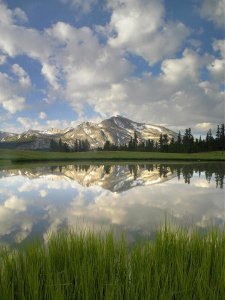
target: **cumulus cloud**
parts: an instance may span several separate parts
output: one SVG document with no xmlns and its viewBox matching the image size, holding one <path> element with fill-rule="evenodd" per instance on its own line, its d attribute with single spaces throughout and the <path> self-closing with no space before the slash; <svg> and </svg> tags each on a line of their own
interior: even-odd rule
<svg viewBox="0 0 225 300">
<path fill-rule="evenodd" d="M 165 20 L 165 14 L 163 2 L 154 0 L 149 1 L 143 0 L 127 0 L 123 1 L 115 0 L 108 0 L 108 7 L 112 9 L 112 14 L 110 23 L 108 27 L 108 30 L 111 35 L 108 42 L 110 46 L 122 48 L 144 58 L 151 64 L 153 64 L 165 57 L 172 55 L 180 48 L 184 40 L 189 35 L 189 30 L 181 23 L 167 23 Z"/>
<path fill-rule="evenodd" d="M 6 62 L 7 58 L 6 55 L 0 53 L 0 65 L 2 65 Z"/>
<path fill-rule="evenodd" d="M 59 87 L 58 80 L 59 82 L 58 75 L 58 71 L 56 67 L 56 66 L 48 64 L 49 63 L 44 63 L 41 71 L 44 76 L 48 82 L 53 88 L 54 90 L 58 90 L 59 88 Z"/>
<path fill-rule="evenodd" d="M 225 59 L 225 40 L 216 40 L 213 42 L 213 46 L 214 50 L 219 52 L 221 56 L 221 57 Z"/>
<path fill-rule="evenodd" d="M 16 119 L 18 123 L 19 123 L 21 127 L 19 131 L 18 128 L 14 130 L 11 131 L 16 132 L 23 130 L 28 130 L 32 128 L 33 130 L 35 127 L 35 130 L 44 130 L 53 128 L 58 129 L 63 129 L 67 128 L 74 127 L 79 124 L 76 122 L 78 121 L 71 121 L 71 122 L 67 120 L 49 120 L 47 119 L 47 115 L 43 112 L 41 112 L 38 117 L 40 118 L 36 119 L 32 119 L 28 117 L 19 117 Z M 40 124 L 40 120 L 41 118 L 42 122 Z M 31 125 L 32 123 L 32 127 Z"/>
<path fill-rule="evenodd" d="M 164 60 L 161 67 L 163 74 L 164 78 L 166 81 L 176 83 L 181 81 L 188 80 L 197 81 L 199 77 L 200 64 L 200 60 L 197 54 L 193 51 L 186 49 L 183 53 L 183 57 L 181 58 Z"/>
<path fill-rule="evenodd" d="M 97 31 L 87 27 L 81 27 L 77 28 L 65 22 L 58 22 L 42 31 L 22 26 L 17 22 L 14 11 L 7 8 L 5 4 L 0 1 L 0 50 L 4 57 L 3 62 L 9 56 L 14 58 L 20 55 L 24 55 L 39 62 L 41 67 L 41 74 L 49 84 L 45 88 L 45 97 L 49 99 L 47 105 L 54 105 L 54 99 L 64 99 L 78 115 L 80 120 L 86 117 L 87 106 L 95 117 L 107 117 L 114 114 L 123 114 L 138 121 L 154 122 L 166 125 L 193 126 L 199 123 L 216 123 L 223 119 L 223 104 L 224 92 L 220 90 L 217 80 L 223 80 L 224 56 L 224 46 L 223 41 L 214 41 L 213 46 L 215 53 L 214 57 L 187 48 L 178 55 L 183 46 L 185 38 L 190 34 L 189 30 L 182 22 L 167 21 L 163 1 L 131 0 L 107 0 L 107 8 L 111 15 L 108 23 Z M 11 69 L 15 77 L 0 73 L 0 86 L 1 90 L 0 103 L 7 110 L 12 113 L 25 109 L 25 98 L 24 89 L 31 86 L 29 75 L 20 65 L 14 64 Z M 43 114 L 39 114 L 38 119 L 31 122 L 29 117 L 18 117 L 17 121 L 21 124 L 23 128 L 29 129 L 31 124 L 37 128 L 42 129 L 49 127 L 69 127 L 78 123 L 65 120 L 47 120 Z M 134 76 L 135 64 L 129 57 L 129 53 L 143 58 L 149 65 L 150 72 Z M 161 73 L 157 75 L 150 75 L 151 68 L 156 62 L 161 64 Z M 205 67 L 211 75 L 212 82 L 201 80 L 201 73 Z M 106 35 L 103 43 L 99 37 L 99 30 Z M 80 5 L 81 1 L 72 1 L 76 7 Z M 90 5 L 95 4 L 91 0 Z"/>
<path fill-rule="evenodd" d="M 212 126 L 212 124 L 208 122 L 202 122 L 204 123 L 200 123 L 196 124 L 196 128 L 202 130 L 207 131 L 205 130 L 209 130 Z"/>
<path fill-rule="evenodd" d="M 12 114 L 17 113 L 15 112 L 21 111 L 25 109 L 25 99 L 23 98 L 14 97 L 12 100 L 8 100 L 3 102 L 2 105 L 3 108 Z"/>
<path fill-rule="evenodd" d="M 219 57 L 216 57 L 207 67 L 213 79 L 217 82 L 221 83 L 225 83 L 225 40 L 215 40 L 213 43 L 213 48 L 215 52 L 219 53 Z"/>
<path fill-rule="evenodd" d="M 215 59 L 208 67 L 208 69 L 211 74 L 215 80 L 221 82 L 221 83 L 225 83 L 225 60 L 223 59 Z"/>
<path fill-rule="evenodd" d="M 9 76 L 5 73 L 0 73 L 0 91 L 1 89 L 0 98 L 0 103 L 5 110 L 13 114 L 19 111 L 21 111 L 25 109 L 25 101 L 24 94 L 27 88 L 26 84 L 27 84 L 29 80 L 27 79 L 30 77 L 22 77 L 18 78 L 18 81 L 14 80 L 13 78 Z"/>
<path fill-rule="evenodd" d="M 111 85 L 123 80 L 131 71 L 132 67 L 128 61 L 123 57 L 121 51 L 112 49 L 107 45 L 103 47 L 99 42 L 93 31 L 86 27 L 84 27 L 77 29 L 68 24 L 60 22 L 47 31 L 48 35 L 61 45 L 62 49 L 57 58 L 57 63 L 61 68 L 61 73 L 63 74 L 65 82 L 65 97 L 76 111 L 80 113 L 87 103 L 94 106 L 94 103 L 104 101 L 104 94 L 111 89 Z"/>
<path fill-rule="evenodd" d="M 52 119 L 54 120 L 46 120 L 46 124 L 47 128 L 56 128 L 61 129 L 73 127 L 77 125 L 78 125 L 77 121 L 71 121 L 71 122 L 67 120 L 62 120 L 54 119 L 56 120 Z"/>
<path fill-rule="evenodd" d="M 25 12 L 21 9 L 17 7 L 17 9 L 16 7 L 13 11 L 13 14 L 14 18 L 18 20 L 18 22 L 25 23 L 29 22 L 28 21 L 28 18 Z"/>
<path fill-rule="evenodd" d="M 1 51 L 6 54 L 13 57 L 24 54 L 32 58 L 42 60 L 47 60 L 51 52 L 51 48 L 49 44 L 44 35 L 36 29 L 24 27 L 17 23 L 17 18 L 19 14 L 20 16 L 24 15 L 25 17 L 25 13 L 20 9 L 16 9 L 16 12 L 7 8 L 7 7 L 1 0 L 0 5 L 0 37 L 1 35 L 0 43 L 0 47 Z"/>
<path fill-rule="evenodd" d="M 47 114 L 44 112 L 40 112 L 39 115 L 39 119 L 43 120 L 47 119 Z"/>
<path fill-rule="evenodd" d="M 213 22 L 217 27 L 224 28 L 225 26 L 225 0 L 203 0 L 200 9 L 200 15 L 208 20 Z"/>
<path fill-rule="evenodd" d="M 17 122 L 21 125 L 23 130 L 27 130 L 31 129 L 31 123 L 32 125 L 33 130 L 34 128 L 38 130 L 43 129 L 43 126 L 39 124 L 38 120 L 32 119 L 28 117 L 18 117 L 17 120 Z"/>
<path fill-rule="evenodd" d="M 209 82 L 201 82 L 199 76 L 201 68 L 208 64 L 209 59 L 200 56 L 192 50 L 186 49 L 180 58 L 168 59 L 162 62 L 161 69 L 161 75 L 157 77 L 147 74 L 141 78 L 135 77 L 109 84 L 105 89 L 97 90 L 96 86 L 90 94 L 88 88 L 83 90 L 79 89 L 80 95 L 75 95 L 86 99 L 90 99 L 89 101 L 94 107 L 95 111 L 104 112 L 109 115 L 124 112 L 127 116 L 132 118 L 134 110 L 136 120 L 143 120 L 152 122 L 157 124 L 159 121 L 165 125 L 188 126 L 201 122 L 215 122 L 223 119 L 223 109 L 224 94 L 219 89 L 217 85 Z"/>
<path fill-rule="evenodd" d="M 13 64 L 12 67 L 12 72 L 18 77 L 20 85 L 22 86 L 20 87 L 29 88 L 31 85 L 31 81 L 29 76 L 25 70 L 20 66 L 17 64 Z"/>
</svg>

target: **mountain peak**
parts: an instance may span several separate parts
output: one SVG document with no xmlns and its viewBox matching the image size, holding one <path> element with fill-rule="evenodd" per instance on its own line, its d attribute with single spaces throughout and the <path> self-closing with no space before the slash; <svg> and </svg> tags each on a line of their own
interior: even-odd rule
<svg viewBox="0 0 225 300">
<path fill-rule="evenodd" d="M 67 128 L 63 130 L 57 129 L 53 129 L 42 131 L 33 130 L 31 129 L 21 134 L 13 134 L 15 135 L 4 133 L 0 134 L 0 142 L 10 142 L 17 141 L 17 149 L 49 149 L 51 139 L 58 141 L 60 137 L 62 141 L 67 143 L 72 148 L 76 139 L 81 140 L 88 140 L 92 149 L 103 147 L 104 143 L 108 140 L 112 143 L 119 145 L 127 144 L 134 135 L 135 131 L 137 133 L 139 141 L 144 141 L 151 139 L 156 141 L 159 140 L 160 134 L 168 134 L 169 139 L 178 137 L 176 133 L 166 128 L 160 126 L 136 122 L 120 115 L 116 115 L 104 120 L 100 123 L 84 122 L 74 128 Z"/>
<path fill-rule="evenodd" d="M 131 120 L 123 116 L 119 115 L 116 115 L 109 118 L 110 119 L 118 119 L 127 120 L 131 121 Z"/>
</svg>

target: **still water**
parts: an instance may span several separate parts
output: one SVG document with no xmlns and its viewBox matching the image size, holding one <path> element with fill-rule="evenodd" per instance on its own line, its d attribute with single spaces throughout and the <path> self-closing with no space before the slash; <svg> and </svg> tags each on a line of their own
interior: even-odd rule
<svg viewBox="0 0 225 300">
<path fill-rule="evenodd" d="M 37 236 L 46 239 L 49 233 L 67 227 L 77 230 L 81 228 L 94 228 L 94 230 L 104 230 L 112 227 L 117 231 L 126 231 L 131 242 L 138 238 L 147 238 L 164 221 L 165 215 L 177 224 L 186 226 L 195 225 L 203 230 L 213 223 L 223 228 L 225 217 L 225 203 L 223 186 L 225 175 L 225 163 L 157 163 L 101 164 L 74 164 L 58 166 L 29 167 L 20 169 L 0 170 L 0 245 L 15 245 L 23 243 Z"/>
</svg>

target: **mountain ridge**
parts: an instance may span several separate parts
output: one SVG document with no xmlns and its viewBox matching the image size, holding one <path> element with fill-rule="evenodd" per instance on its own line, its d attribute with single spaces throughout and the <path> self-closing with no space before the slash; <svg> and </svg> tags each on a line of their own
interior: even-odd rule
<svg viewBox="0 0 225 300">
<path fill-rule="evenodd" d="M 70 148 L 72 148 L 76 139 L 83 140 L 87 139 L 90 143 L 91 149 L 95 149 L 99 147 L 103 147 L 104 143 L 108 140 L 112 143 L 118 145 L 122 145 L 127 144 L 136 131 L 138 140 L 141 142 L 150 139 L 155 141 L 159 140 L 160 134 L 167 134 L 169 139 L 169 140 L 177 138 L 177 133 L 165 127 L 151 124 L 136 122 L 124 117 L 117 115 L 118 116 L 113 116 L 98 123 L 87 122 L 83 122 L 75 127 L 63 129 L 36 130 L 30 129 L 19 134 L 0 131 L 0 146 L 5 144 L 20 149 L 49 149 L 51 140 L 62 140 L 62 142 L 66 142 Z"/>
</svg>

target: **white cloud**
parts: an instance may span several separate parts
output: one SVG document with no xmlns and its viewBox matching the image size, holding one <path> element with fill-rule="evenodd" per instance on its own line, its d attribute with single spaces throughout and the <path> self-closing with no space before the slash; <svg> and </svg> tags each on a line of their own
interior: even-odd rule
<svg viewBox="0 0 225 300">
<path fill-rule="evenodd" d="M 2 65 L 6 62 L 7 58 L 6 55 L 0 53 L 0 65 Z"/>
<path fill-rule="evenodd" d="M 221 83 L 225 83 L 225 59 L 215 59 L 208 67 L 208 69 L 211 74 L 215 80 L 221 82 Z"/>
<path fill-rule="evenodd" d="M 125 78 L 131 71 L 132 67 L 128 61 L 123 56 L 121 50 L 112 49 L 108 46 L 102 46 L 95 35 L 89 28 L 85 27 L 77 29 L 65 23 L 59 22 L 47 31 L 48 35 L 61 45 L 61 51 L 57 57 L 57 64 L 61 69 L 60 71 L 66 83 L 64 92 L 66 98 L 75 110 L 82 115 L 82 111 L 87 103 L 94 106 L 96 102 L 100 102 L 104 101 L 104 97 L 108 90 L 110 90 L 112 85 L 117 83 Z"/>
<path fill-rule="evenodd" d="M 58 90 L 59 89 L 58 78 L 58 71 L 56 67 L 56 66 L 48 64 L 49 63 L 44 63 L 41 71 L 43 75 L 44 75 L 48 82 L 53 88 L 54 90 Z"/>
<path fill-rule="evenodd" d="M 10 77 L 6 74 L 0 72 L 0 91 L 1 89 L 0 98 L 0 103 L 4 109 L 13 114 L 18 111 L 22 111 L 25 107 L 25 99 L 23 96 L 24 90 L 24 86 L 21 86 L 21 84 L 20 80 L 18 81 L 12 80 L 14 79 Z"/>
<path fill-rule="evenodd" d="M 214 80 L 221 83 L 225 83 L 225 40 L 215 40 L 213 43 L 213 47 L 214 51 L 219 53 L 219 57 L 216 57 L 207 67 L 211 75 Z"/>
<path fill-rule="evenodd" d="M 2 0 L 0 2 L 0 21 L 1 25 L 7 24 L 11 24 L 15 23 L 13 21 L 13 11 L 7 8 L 7 7 L 3 2 Z"/>
<path fill-rule="evenodd" d="M 208 122 L 202 122 L 204 123 L 200 123 L 196 124 L 196 128 L 204 131 L 209 130 L 211 127 L 212 129 L 212 124 Z"/>
<path fill-rule="evenodd" d="M 225 40 L 216 40 L 213 42 L 213 46 L 214 50 L 219 52 L 221 57 L 225 59 Z"/>
<path fill-rule="evenodd" d="M 0 1 L 0 37 L 1 35 L 0 44 L 0 48 L 4 54 L 5 53 L 10 56 L 22 55 L 24 54 L 32 58 L 42 60 L 47 60 L 51 52 L 51 47 L 44 34 L 35 29 L 29 28 L 24 27 L 17 24 L 18 14 L 18 9 L 16 15 L 13 10 L 8 9 L 4 3 Z M 20 15 L 25 14 L 20 8 Z"/>
<path fill-rule="evenodd" d="M 124 49 L 144 58 L 151 64 L 153 64 L 161 60 L 165 57 L 172 55 L 180 48 L 184 40 L 188 36 L 189 32 L 188 29 L 181 23 L 165 23 L 165 14 L 163 2 L 154 0 L 149 1 L 145 0 L 127 0 L 123 1 L 115 0 L 108 0 L 108 7 L 112 9 L 112 15 L 108 30 L 111 34 L 109 41 L 110 46 Z"/>
<path fill-rule="evenodd" d="M 28 76 L 27 75 L 26 71 L 20 66 L 17 64 L 13 64 L 12 66 L 12 70 L 14 74 L 18 76 L 19 78 L 24 77 Z"/>
<path fill-rule="evenodd" d="M 31 85 L 31 81 L 29 76 L 25 70 L 20 66 L 17 64 L 13 64 L 12 67 L 12 72 L 18 77 L 20 85 L 25 88 L 25 89 L 30 87 Z"/>
<path fill-rule="evenodd" d="M 20 111 L 24 110 L 26 106 L 25 105 L 25 99 L 23 98 L 19 98 L 15 97 L 14 99 L 5 101 L 2 104 L 3 108 L 13 114 L 19 111 Z"/>
<path fill-rule="evenodd" d="M 164 60 L 161 67 L 163 72 L 164 79 L 170 82 L 176 83 L 182 81 L 186 80 L 197 81 L 199 76 L 200 65 L 199 67 L 200 60 L 198 56 L 195 52 L 194 52 L 187 49 L 183 52 L 183 57 L 181 58 Z"/>
<path fill-rule="evenodd" d="M 19 117 L 18 116 L 17 121 L 21 126 L 20 130 L 19 130 L 15 128 L 11 131 L 16 132 L 23 130 L 35 129 L 36 130 L 44 130 L 54 128 L 59 129 L 63 129 L 67 128 L 74 127 L 79 124 L 76 122 L 78 121 L 72 121 L 72 122 L 65 120 L 47 120 L 47 115 L 42 115 L 46 113 L 41 112 L 39 115 L 39 119 L 43 120 L 42 121 L 42 123 L 40 124 L 38 119 L 32 119 L 28 117 Z M 46 118 L 40 118 L 40 116 L 44 117 Z M 44 124 L 43 122 L 44 120 Z"/>
<path fill-rule="evenodd" d="M 39 115 L 39 119 L 43 120 L 47 119 L 47 114 L 44 112 L 40 112 Z"/>
<path fill-rule="evenodd" d="M 215 52 L 215 57 L 207 55 L 188 49 L 184 50 L 180 58 L 175 55 L 182 46 L 190 31 L 180 22 L 168 22 L 165 17 L 165 9 L 162 1 L 132 0 L 128 1 L 108 0 L 108 8 L 111 12 L 111 18 L 108 24 L 100 29 L 105 33 L 106 43 L 100 43 L 99 34 L 90 28 L 84 27 L 77 28 L 63 22 L 59 22 L 42 31 L 21 26 L 16 21 L 13 12 L 0 2 L 0 50 L 3 55 L 14 57 L 24 55 L 39 62 L 41 66 L 41 73 L 48 82 L 44 97 L 48 98 L 47 105 L 53 105 L 54 99 L 65 99 L 78 115 L 80 120 L 86 117 L 87 106 L 93 112 L 94 118 L 105 117 L 115 114 L 123 114 L 138 121 L 147 121 L 166 125 L 193 126 L 199 123 L 212 123 L 219 122 L 223 117 L 223 101 L 224 93 L 219 90 L 216 80 L 222 79 L 224 48 L 223 41 L 215 41 L 213 45 Z M 0 74 L 0 86 L 1 90 L 0 103 L 10 112 L 18 111 L 25 108 L 25 94 L 24 87 L 31 85 L 29 77 L 19 65 L 15 65 L 11 68 L 17 78 L 12 78 L 5 74 Z M 133 72 L 135 67 L 127 56 L 127 52 L 140 56 L 146 60 L 150 65 L 161 61 L 161 75 L 144 74 L 140 77 L 135 77 Z M 63 128 L 72 126 L 77 123 L 64 120 L 47 120 L 44 114 L 38 118 L 46 121 L 40 125 L 39 120 L 21 117 L 16 120 L 26 129 L 30 129 L 31 124 L 40 130 L 49 127 Z M 201 69 L 207 67 L 214 81 L 210 82 L 206 81 L 202 82 L 200 77 Z M 18 103 L 12 109 L 13 101 Z M 213 69 L 209 66 L 214 64 Z"/>
<path fill-rule="evenodd" d="M 25 12 L 18 7 L 12 10 L 8 9 L 7 7 L 2 0 L 0 2 L 0 14 L 1 18 L 0 19 L 0 23 L 5 24 L 9 24 L 24 23 L 28 22 L 28 18 Z"/>
<path fill-rule="evenodd" d="M 14 9 L 13 14 L 13 15 L 18 21 L 22 23 L 26 23 L 28 22 L 28 18 L 25 12 L 19 8 L 18 7 Z"/>
<path fill-rule="evenodd" d="M 41 127 L 41 126 L 37 120 L 32 119 L 28 117 L 19 117 L 18 116 L 17 121 L 21 126 L 22 124 L 22 129 L 24 130 L 28 130 L 32 128 L 32 129 L 36 128 L 34 129 L 40 129 Z"/>
<path fill-rule="evenodd" d="M 175 81 L 170 82 L 163 72 L 160 77 L 156 78 L 149 75 L 144 76 L 142 79 L 134 78 L 118 84 L 115 88 L 105 94 L 104 101 L 95 103 L 95 107 L 97 111 L 103 111 L 109 115 L 118 111 L 124 113 L 125 115 L 138 121 L 144 121 L 157 124 L 160 123 L 169 126 L 173 125 L 177 131 L 177 126 L 185 126 L 192 127 L 196 124 L 201 122 L 210 122 L 214 124 L 218 122 L 222 122 L 224 117 L 224 92 L 220 91 L 218 85 L 208 82 L 199 82 L 197 79 L 198 70 L 194 67 L 194 71 L 188 69 L 186 76 L 177 77 Z M 201 65 L 197 60 L 197 66 Z M 182 63 L 183 58 L 180 59 Z"/>
<path fill-rule="evenodd" d="M 155 77 L 147 74 L 141 78 L 126 78 L 126 80 L 119 80 L 114 82 L 111 80 L 106 84 L 97 85 L 95 81 L 91 82 L 89 77 L 89 84 L 82 89 L 82 82 L 75 80 L 79 73 L 75 75 L 71 75 L 71 85 L 68 85 L 68 95 L 75 96 L 70 98 L 71 104 L 78 109 L 83 109 L 77 106 L 77 102 L 87 101 L 93 107 L 95 111 L 103 114 L 103 116 L 108 116 L 113 114 L 122 113 L 131 118 L 141 121 L 150 121 L 153 123 L 162 123 L 166 125 L 193 126 L 197 123 L 204 122 L 210 122 L 215 123 L 223 119 L 223 108 L 224 94 L 219 90 L 218 86 L 207 82 L 201 82 L 199 77 L 200 69 L 206 65 L 211 58 L 206 57 L 202 57 L 192 50 L 186 49 L 181 58 L 168 59 L 162 62 L 162 75 Z M 90 62 L 89 68 L 93 67 Z M 82 79 L 86 82 L 85 77 Z"/>
<path fill-rule="evenodd" d="M 206 56 L 201 56 L 196 52 L 192 50 L 188 49 L 185 49 L 183 53 L 181 58 L 179 58 L 167 59 L 162 62 L 161 69 L 163 73 L 163 78 L 167 81 L 174 84 L 180 84 L 181 82 L 186 84 L 191 81 L 196 82 L 198 82 L 200 78 L 200 72 L 201 68 L 207 64 L 208 62 L 212 60 L 210 57 Z"/>
<path fill-rule="evenodd" d="M 10 77 L 8 74 L 0 72 L 0 103 L 4 109 L 13 114 L 26 108 L 25 99 L 26 94 L 31 86 L 31 82 L 29 76 L 18 64 L 14 64 L 11 68 L 11 69 L 15 76 L 16 74 L 16 78 Z"/>
<path fill-rule="evenodd" d="M 63 129 L 67 128 L 74 127 L 77 125 L 78 125 L 78 121 L 70 121 L 72 122 L 65 120 L 59 120 L 55 119 L 57 120 L 47 120 L 46 123 L 45 128 L 54 128 Z"/>
<path fill-rule="evenodd" d="M 200 15 L 210 21 L 211 21 L 218 27 L 224 28 L 225 26 L 225 0 L 203 0 L 200 9 Z"/>
</svg>

